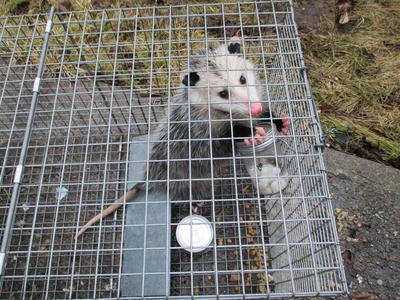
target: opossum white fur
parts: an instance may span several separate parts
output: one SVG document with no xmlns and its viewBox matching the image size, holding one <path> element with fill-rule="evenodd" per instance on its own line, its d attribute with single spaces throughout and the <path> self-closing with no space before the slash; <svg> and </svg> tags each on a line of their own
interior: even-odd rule
<svg viewBox="0 0 400 300">
<path fill-rule="evenodd" d="M 79 236 L 92 225 L 116 210 L 126 202 L 132 200 L 141 188 L 166 192 L 169 183 L 169 200 L 180 200 L 194 203 L 211 198 L 211 177 L 220 177 L 218 172 L 224 168 L 224 160 L 210 159 L 211 150 L 213 158 L 232 156 L 232 141 L 228 139 L 220 139 L 234 136 L 249 137 L 251 122 L 247 122 L 247 128 L 241 124 L 231 124 L 230 119 L 247 119 L 265 116 L 269 120 L 269 114 L 262 105 L 264 98 L 253 63 L 243 57 L 240 53 L 240 46 L 238 38 L 233 38 L 228 45 L 220 45 L 216 48 L 202 51 L 199 56 L 189 61 L 189 73 L 183 76 L 181 90 L 172 98 L 169 112 L 162 121 L 157 133 L 159 140 L 152 147 L 148 168 L 148 182 L 146 186 L 136 186 L 102 212 L 93 218 L 83 227 L 79 230 L 75 237 Z M 282 126 L 282 120 L 276 120 L 278 131 Z"/>
<path fill-rule="evenodd" d="M 252 178 L 254 185 L 257 179 L 258 182 L 258 190 L 261 195 L 270 195 L 278 193 L 286 188 L 289 182 L 288 174 L 286 170 L 282 169 L 271 163 L 266 159 L 260 159 L 256 162 L 261 165 L 261 167 L 257 166 L 253 163 L 246 164 L 246 169 L 249 174 Z"/>
</svg>

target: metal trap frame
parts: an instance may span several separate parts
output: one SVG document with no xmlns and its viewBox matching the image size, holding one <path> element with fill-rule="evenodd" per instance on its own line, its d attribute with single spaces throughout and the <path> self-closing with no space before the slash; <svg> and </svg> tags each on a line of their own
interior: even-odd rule
<svg viewBox="0 0 400 300">
<path fill-rule="evenodd" d="M 347 292 L 338 239 L 322 155 L 322 133 L 309 86 L 291 2 L 286 0 L 217 4 L 58 12 L 53 7 L 48 14 L 0 17 L 0 147 L 1 299 L 105 298 L 147 299 L 241 299 L 334 296 Z M 179 220 L 191 213 L 190 204 L 177 206 L 166 194 L 162 200 L 145 193 L 141 201 L 127 203 L 111 217 L 105 218 L 77 240 L 72 239 L 79 227 L 138 182 L 137 171 L 146 160 L 135 156 L 140 140 L 149 150 L 149 134 L 162 117 L 178 87 L 189 58 L 214 41 L 226 43 L 232 35 L 241 36 L 243 55 L 255 63 L 267 96 L 266 102 L 272 110 L 289 116 L 291 125 L 286 140 L 292 150 L 281 155 L 288 167 L 290 181 L 286 189 L 272 196 L 259 195 L 234 152 L 224 178 L 213 178 L 212 200 L 206 202 L 201 214 L 211 221 L 215 237 L 207 252 L 191 254 L 179 247 L 174 233 Z M 142 239 L 135 239 L 135 231 L 145 235 Z M 142 210 L 143 220 L 133 213 Z M 159 214 L 149 213 L 158 205 Z M 140 267 L 132 268 L 132 261 L 136 261 Z"/>
</svg>

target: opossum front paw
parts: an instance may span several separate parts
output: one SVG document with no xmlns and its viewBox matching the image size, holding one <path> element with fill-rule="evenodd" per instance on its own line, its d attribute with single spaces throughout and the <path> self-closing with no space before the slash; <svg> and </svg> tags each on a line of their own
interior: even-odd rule
<svg viewBox="0 0 400 300">
<path fill-rule="evenodd" d="M 256 132 L 253 138 L 249 139 L 245 139 L 244 142 L 245 144 L 249 146 L 253 144 L 259 144 L 263 142 L 263 141 L 262 137 L 266 135 L 265 129 L 262 127 L 256 127 Z"/>
<path fill-rule="evenodd" d="M 244 139 L 244 142 L 247 146 L 261 144 L 263 141 L 263 137 L 267 134 L 264 128 L 262 127 L 255 127 L 256 131 L 254 137 L 249 139 Z M 289 116 L 283 116 L 281 120 L 281 126 L 279 130 L 284 135 L 288 135 L 289 131 L 289 127 L 290 123 Z"/>
<path fill-rule="evenodd" d="M 283 133 L 281 134 L 287 135 L 289 132 L 289 127 L 290 123 L 289 116 L 284 116 L 282 119 L 282 127 L 280 131 Z"/>
</svg>

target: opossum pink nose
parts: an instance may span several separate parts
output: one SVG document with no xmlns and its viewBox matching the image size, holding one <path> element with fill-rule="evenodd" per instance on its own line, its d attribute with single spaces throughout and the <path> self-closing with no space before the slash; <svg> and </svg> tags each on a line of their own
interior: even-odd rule
<svg viewBox="0 0 400 300">
<path fill-rule="evenodd" d="M 259 103 L 252 103 L 250 107 L 251 108 L 251 112 L 252 116 L 257 117 L 261 115 L 263 111 L 263 106 Z"/>
</svg>

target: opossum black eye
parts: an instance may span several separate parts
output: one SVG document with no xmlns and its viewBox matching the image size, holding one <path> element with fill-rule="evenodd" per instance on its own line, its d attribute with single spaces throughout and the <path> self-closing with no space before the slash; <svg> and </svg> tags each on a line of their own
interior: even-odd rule
<svg viewBox="0 0 400 300">
<path fill-rule="evenodd" d="M 224 99 L 228 99 L 229 95 L 228 90 L 222 90 L 224 91 L 219 92 L 219 96 Z"/>
<path fill-rule="evenodd" d="M 186 86 L 194 86 L 200 79 L 199 75 L 195 72 L 190 72 L 189 75 L 185 75 L 182 81 L 182 83 Z"/>
<path fill-rule="evenodd" d="M 246 78 L 242 75 L 240 78 L 240 82 L 242 85 L 246 84 Z"/>
</svg>

